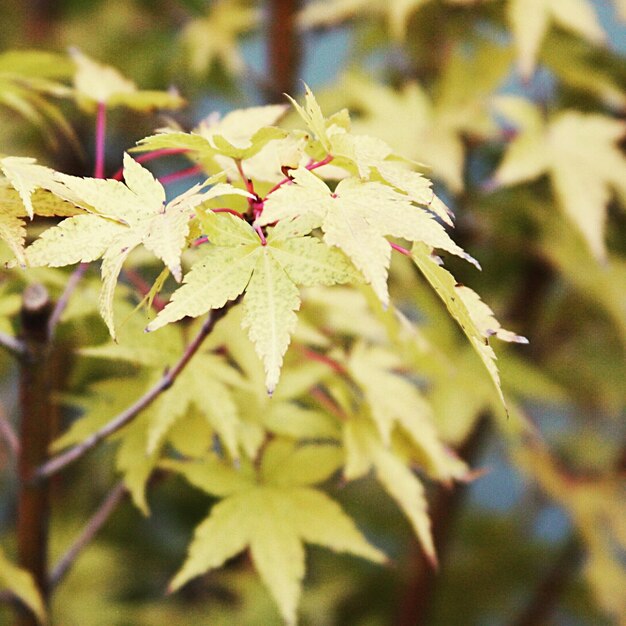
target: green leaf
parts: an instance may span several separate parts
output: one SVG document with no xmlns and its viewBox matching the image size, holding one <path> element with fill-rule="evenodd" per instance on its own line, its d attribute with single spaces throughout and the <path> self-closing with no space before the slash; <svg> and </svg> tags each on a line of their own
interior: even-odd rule
<svg viewBox="0 0 626 626">
<path fill-rule="evenodd" d="M 279 378 L 284 355 L 297 322 L 296 312 L 300 306 L 299 290 L 266 247 L 261 252 L 256 263 L 253 275 L 247 288 L 244 303 L 245 314 L 242 325 L 248 329 L 248 335 L 255 345 L 257 352 L 264 362 L 266 374 L 266 386 L 270 395 L 274 390 Z"/>
<path fill-rule="evenodd" d="M 103 258 L 102 269 L 103 286 L 100 301 L 100 311 L 112 336 L 115 336 L 112 305 L 114 291 L 122 265 L 132 250 L 141 244 L 163 261 L 178 282 L 182 277 L 181 256 L 190 232 L 189 222 L 195 215 L 195 208 L 203 202 L 218 195 L 242 193 L 229 185 L 220 184 L 202 194 L 202 185 L 197 185 L 166 204 L 164 188 L 147 170 L 125 153 L 124 160 L 124 173 L 126 184 L 113 180 L 90 179 L 57 174 L 56 177 L 77 203 L 101 213 L 72 217 L 47 230 L 28 249 L 25 256 L 32 266 L 47 265 L 53 267 Z"/>
<path fill-rule="evenodd" d="M 573 111 L 562 111 L 547 123 L 542 120 L 538 109 L 526 101 L 511 97 L 503 97 L 496 100 L 496 109 L 522 129 L 519 135 L 512 141 L 494 177 L 494 182 L 499 185 L 512 185 L 532 180 L 544 173 L 549 173 L 555 194 L 566 216 L 582 234 L 595 257 L 601 261 L 606 258 L 605 237 L 605 228 L 607 205 L 614 191 L 626 196 L 626 160 L 617 145 L 626 133 L 626 126 L 623 122 L 598 114 L 585 114 Z"/>
<path fill-rule="evenodd" d="M 507 15 L 514 37 L 518 55 L 518 62 L 520 71 L 525 78 L 530 77 L 534 71 L 541 45 L 551 22 L 555 22 L 560 26 L 585 38 L 593 44 L 602 44 L 605 40 L 605 34 L 601 26 L 591 3 L 587 0 L 509 0 L 507 8 Z"/>
<path fill-rule="evenodd" d="M 391 235 L 441 248 L 474 262 L 472 258 L 451 240 L 441 225 L 436 222 L 428 212 L 413 205 L 407 197 L 388 186 L 375 182 L 366 182 L 353 178 L 343 179 L 333 192 L 315 175 L 303 167 L 292 173 L 294 184 L 283 186 L 268 197 L 258 223 L 262 225 L 293 217 L 311 215 L 311 227 L 320 226 L 324 232 L 324 242 L 342 249 L 371 285 L 383 304 L 388 305 L 387 278 L 391 255 L 391 246 L 384 236 Z"/>
<path fill-rule="evenodd" d="M 5 557 L 4 551 L 0 548 L 0 589 L 5 589 L 9 591 L 26 605 L 36 616 L 40 624 L 47 623 L 46 609 L 42 598 L 33 579 L 31 574 L 27 571 L 15 565 Z"/>
<path fill-rule="evenodd" d="M 453 276 L 433 259 L 427 247 L 419 244 L 414 244 L 412 252 L 412 258 L 424 276 L 443 301 L 452 317 L 457 321 L 485 366 L 495 385 L 502 402 L 504 403 L 499 376 L 496 364 L 496 356 L 488 342 L 488 337 L 493 334 L 506 341 L 514 341 L 527 344 L 527 339 L 502 330 L 490 311 L 473 291 L 470 297 L 466 288 L 459 286 Z"/>
<path fill-rule="evenodd" d="M 427 508 L 427 502 L 423 486 L 419 480 L 393 451 L 385 447 L 368 421 L 362 418 L 353 417 L 344 424 L 344 444 L 347 458 L 345 472 L 346 480 L 353 480 L 363 476 L 373 467 L 377 479 L 406 515 L 426 555 L 433 565 L 437 565 L 437 560 Z"/>
<path fill-rule="evenodd" d="M 178 108 L 184 104 L 184 100 L 174 93 L 153 91 L 149 92 L 138 91 L 136 85 L 130 80 L 126 78 L 115 68 L 98 63 L 74 47 L 71 51 L 71 56 L 76 68 L 74 79 L 74 83 L 79 103 L 87 109 L 93 109 L 95 104 L 105 104 L 109 107 L 124 106 L 134 109 L 145 111 L 156 108 Z"/>
<path fill-rule="evenodd" d="M 224 479 L 219 480 L 221 471 L 216 472 L 214 467 L 204 466 L 204 478 L 183 469 L 183 473 L 193 477 L 196 485 L 210 490 L 231 491 L 227 497 L 212 508 L 210 515 L 196 530 L 186 562 L 170 584 L 170 589 L 176 590 L 193 577 L 220 566 L 228 559 L 249 547 L 254 565 L 279 607 L 283 617 L 288 624 L 295 624 L 297 607 L 305 570 L 304 541 L 324 546 L 339 552 L 347 552 L 378 562 L 384 561 L 384 555 L 365 540 L 352 521 L 337 504 L 320 491 L 306 486 L 299 486 L 298 472 L 280 472 L 279 468 L 310 468 L 306 482 L 326 477 L 327 472 L 316 472 L 312 460 L 316 455 L 303 453 L 304 448 L 297 448 L 285 442 L 278 441 L 269 444 L 264 454 L 265 471 L 261 470 L 260 483 L 253 477 L 242 473 L 242 482 L 235 479 L 232 469 L 225 469 Z M 169 463 L 170 467 L 178 469 L 176 465 Z"/>
</svg>

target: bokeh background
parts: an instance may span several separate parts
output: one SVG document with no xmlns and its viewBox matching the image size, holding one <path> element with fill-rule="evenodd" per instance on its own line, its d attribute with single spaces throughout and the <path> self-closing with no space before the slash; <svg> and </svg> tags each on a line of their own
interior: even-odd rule
<svg viewBox="0 0 626 626">
<path fill-rule="evenodd" d="M 301 94 L 303 80 L 314 89 L 327 115 L 346 105 L 355 113 L 355 124 L 428 167 L 438 192 L 458 215 L 455 239 L 483 264 L 482 275 L 452 263 L 456 277 L 477 290 L 508 327 L 529 337 L 529 347 L 499 351 L 505 391 L 516 411 L 535 424 L 549 452 L 549 461 L 527 454 L 510 440 L 516 417 L 493 416 L 491 391 L 465 372 L 476 364 L 461 350 L 457 375 L 431 395 L 442 430 L 473 467 L 484 471 L 471 485 L 431 489 L 431 511 L 443 567 L 436 575 L 424 565 L 408 525 L 388 499 L 365 480 L 332 491 L 372 539 L 393 557 L 393 566 L 382 568 L 312 548 L 302 610 L 302 624 L 363 626 L 425 624 L 436 626 L 599 626 L 625 623 L 626 561 L 624 486 L 626 430 L 624 423 L 626 322 L 626 183 L 607 183 L 605 249 L 600 256 L 588 247 L 590 236 L 561 209 L 562 200 L 544 173 L 509 185 L 497 180 L 498 165 L 521 129 L 496 106 L 502 95 L 524 98 L 551 120 L 566 109 L 623 121 L 626 108 L 626 27 L 624 2 L 604 0 L 586 2 L 605 37 L 603 44 L 561 21 L 548 24 L 534 67 L 525 72 L 505 1 L 378 1 L 310 3 L 292 31 L 274 17 L 298 3 L 188 0 L 2 0 L 0 7 L 0 50 L 35 48 L 63 52 L 71 46 L 118 68 L 144 88 L 177 89 L 190 104 L 172 117 L 187 129 L 209 114 L 281 99 L 281 93 Z M 146 518 L 128 502 L 122 502 L 94 543 L 86 549 L 54 599 L 60 624 L 71 626 L 262 625 L 280 624 L 276 609 L 245 558 L 168 598 L 163 595 L 168 580 L 178 568 L 195 524 L 205 516 L 208 502 L 180 480 L 157 481 L 150 493 L 151 516 Z M 93 170 L 93 118 L 60 101 L 78 141 L 68 141 L 53 124 L 27 124 L 7 107 L 0 107 L 0 154 L 29 155 L 68 173 L 87 175 Z M 56 481 L 52 551 L 59 555 L 114 482 L 112 449 L 104 446 Z M 107 172 L 118 169 L 122 151 L 172 119 L 159 114 L 145 115 L 120 109 L 110 113 Z M 0 444 L 0 534 L 10 546 L 15 490 L 11 457 Z M 423 293 L 410 293 L 398 268 L 393 289 L 413 319 L 427 318 L 432 304 Z M 5 354 L 0 354 L 0 411 L 11 419 L 15 412 L 15 372 Z M 9 623 L 10 613 L 0 606 L 0 624 Z M 11 296 L 0 296 L 9 310 Z"/>
</svg>

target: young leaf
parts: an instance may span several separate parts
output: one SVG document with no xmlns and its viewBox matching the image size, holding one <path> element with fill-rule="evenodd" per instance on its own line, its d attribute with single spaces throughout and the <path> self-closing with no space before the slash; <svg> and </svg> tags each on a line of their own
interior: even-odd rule
<svg viewBox="0 0 626 626">
<path fill-rule="evenodd" d="M 406 196 L 385 185 L 375 182 L 366 182 L 352 178 L 341 180 L 333 193 L 315 174 L 303 168 L 292 172 L 293 184 L 283 186 L 268 197 L 263 212 L 257 222 L 262 225 L 297 216 L 312 216 L 311 227 L 320 226 L 324 232 L 324 241 L 329 245 L 342 249 L 371 285 L 383 304 L 388 305 L 387 275 L 391 256 L 391 248 L 385 236 L 390 235 L 414 241 L 424 242 L 431 246 L 443 249 L 475 263 L 472 258 L 451 240 L 441 225 L 434 220 L 429 212 L 414 206 Z"/>
<path fill-rule="evenodd" d="M 459 286 L 451 274 L 433 259 L 428 248 L 422 244 L 414 244 L 412 251 L 412 257 L 421 272 L 443 301 L 450 314 L 459 324 L 485 366 L 495 385 L 502 402 L 504 403 L 496 362 L 496 356 L 488 341 L 488 337 L 493 334 L 506 341 L 514 341 L 520 343 L 527 343 L 526 339 L 502 329 L 490 310 L 473 291 L 469 296 L 466 287 Z"/>
<path fill-rule="evenodd" d="M 265 452 L 258 476 L 245 471 L 224 467 L 216 474 L 214 470 L 215 461 L 210 461 L 201 469 L 188 463 L 170 461 L 165 463 L 165 467 L 181 472 L 195 485 L 214 495 L 226 496 L 223 500 L 213 507 L 209 516 L 196 530 L 186 562 L 170 584 L 171 590 L 176 590 L 193 577 L 220 566 L 228 559 L 249 547 L 255 567 L 277 603 L 286 622 L 294 625 L 296 621 L 296 611 L 305 570 L 303 542 L 314 543 L 341 552 L 347 552 L 378 562 L 384 561 L 384 555 L 365 540 L 352 521 L 332 499 L 309 485 L 327 477 L 338 465 L 338 457 L 321 472 L 316 466 L 317 454 L 308 454 L 309 447 L 323 453 L 327 446 L 298 446 L 278 440 L 269 444 Z"/>
<path fill-rule="evenodd" d="M 280 227 L 270 232 L 264 245 L 253 228 L 244 221 L 227 214 L 210 214 L 206 219 L 204 225 L 212 245 L 200 262 L 196 263 L 185 277 L 183 286 L 174 293 L 170 302 L 148 326 L 147 330 L 151 331 L 186 316 L 197 316 L 224 305 L 228 301 L 236 298 L 245 291 L 243 327 L 248 328 L 248 334 L 264 364 L 267 390 L 272 393 L 278 381 L 283 358 L 296 324 L 295 312 L 300 307 L 300 296 L 296 285 L 331 284 L 354 280 L 354 272 L 343 256 L 320 243 L 313 243 L 309 237 L 289 238 Z"/>
</svg>

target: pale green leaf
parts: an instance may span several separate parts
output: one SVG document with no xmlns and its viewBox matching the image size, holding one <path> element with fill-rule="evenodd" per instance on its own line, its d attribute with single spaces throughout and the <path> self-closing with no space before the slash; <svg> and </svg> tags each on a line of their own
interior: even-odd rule
<svg viewBox="0 0 626 626">
<path fill-rule="evenodd" d="M 219 567 L 227 560 L 242 551 L 250 542 L 251 527 L 257 523 L 258 517 L 256 510 L 254 516 L 250 515 L 249 501 L 243 494 L 221 501 L 212 508 L 210 516 L 196 528 L 193 540 L 188 549 L 188 556 L 183 566 L 169 584 L 169 590 L 174 591 L 180 588 L 189 580 L 212 569 Z"/>
<path fill-rule="evenodd" d="M 117 69 L 97 62 L 74 47 L 70 52 L 76 68 L 74 76 L 74 83 L 79 101 L 88 108 L 92 108 L 94 103 L 105 104 L 110 107 L 122 105 L 141 110 L 147 110 L 158 107 L 167 108 L 178 108 L 185 102 L 176 94 L 165 92 L 139 92 L 134 82 L 124 77 Z"/>
<path fill-rule="evenodd" d="M 259 256 L 244 299 L 245 314 L 242 325 L 248 329 L 248 334 L 255 346 L 258 355 L 263 361 L 266 374 L 266 386 L 269 393 L 273 392 L 278 381 L 282 362 L 297 322 L 295 311 L 300 308 L 300 299 L 298 289 L 268 250 L 264 247 Z"/>
<path fill-rule="evenodd" d="M 46 230 L 26 249 L 26 257 L 30 266 L 42 266 L 59 267 L 81 262 L 91 262 L 101 257 L 116 240 L 128 233 L 129 229 L 118 222 L 91 214 L 87 214 L 67 218 L 54 227 Z"/>
<path fill-rule="evenodd" d="M 527 78 L 534 72 L 541 45 L 552 21 L 556 22 L 560 26 L 585 38 L 592 43 L 599 44 L 605 42 L 605 35 L 591 3 L 587 0 L 509 0 L 507 8 L 507 15 L 514 37 L 517 49 L 519 68 L 523 76 Z"/>
<path fill-rule="evenodd" d="M 297 112 L 301 117 L 327 153 L 331 153 L 331 146 L 326 127 L 326 121 L 319 105 L 308 85 L 305 85 L 305 100 L 304 107 L 300 105 L 292 98 L 288 96 Z"/>
<path fill-rule="evenodd" d="M 252 477 L 240 469 L 228 465 L 222 460 L 214 456 L 206 456 L 203 460 L 191 462 L 186 461 L 164 460 L 159 463 L 160 467 L 179 473 L 192 485 L 214 496 L 223 497 L 251 489 L 255 485 Z"/>
<path fill-rule="evenodd" d="M 10 214 L 0 213 L 0 239 L 6 243 L 20 265 L 26 265 L 26 259 L 24 253 L 24 246 L 26 235 L 26 229 L 21 219 Z"/>
<path fill-rule="evenodd" d="M 175 291 L 169 303 L 147 327 L 147 331 L 152 331 L 166 324 L 180 319 L 186 316 L 196 317 L 213 309 L 220 308 L 227 302 L 236 298 L 245 290 L 255 267 L 260 247 L 249 244 L 236 247 L 217 247 L 208 249 L 203 259 L 194 265 L 183 281 L 182 287 Z"/>
<path fill-rule="evenodd" d="M 274 440 L 267 448 L 264 454 L 261 466 L 261 474 L 264 481 L 276 485 L 292 485 L 303 486 L 317 484 L 330 478 L 342 465 L 343 455 L 341 450 L 338 446 L 329 444 L 310 444 L 296 446 L 293 441 L 283 440 Z"/>
<path fill-rule="evenodd" d="M 277 260 L 294 283 L 305 286 L 329 285 L 360 281 L 360 276 L 343 253 L 338 250 L 330 248 L 318 239 L 310 237 L 300 237 L 274 243 L 271 234 L 268 239 L 270 253 Z"/>
<path fill-rule="evenodd" d="M 47 624 L 46 608 L 32 576 L 28 571 L 21 568 L 9 561 L 0 547 L 0 589 L 5 589 L 9 591 L 26 605 L 36 616 L 40 624 Z"/>
<path fill-rule="evenodd" d="M 471 311 L 459 293 L 456 281 L 451 274 L 432 259 L 427 248 L 421 244 L 415 244 L 412 251 L 412 258 L 424 276 L 443 301 L 452 317 L 456 320 L 470 341 L 485 366 L 495 385 L 501 399 L 504 403 L 496 362 L 496 356 L 488 342 L 487 337 L 477 325 L 473 318 L 474 313 L 479 321 L 484 317 L 482 308 L 476 312 Z"/>
</svg>

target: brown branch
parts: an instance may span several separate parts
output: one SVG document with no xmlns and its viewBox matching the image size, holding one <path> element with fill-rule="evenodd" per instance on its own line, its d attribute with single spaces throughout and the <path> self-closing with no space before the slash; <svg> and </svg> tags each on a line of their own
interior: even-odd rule
<svg viewBox="0 0 626 626">
<path fill-rule="evenodd" d="M 527 605 L 520 615 L 512 622 L 512 626 L 542 626 L 549 622 L 549 618 L 554 610 L 559 599 L 570 581 L 577 573 L 581 562 L 582 554 L 580 543 L 577 537 L 572 535 L 565 543 L 560 553 L 545 577 L 540 581 Z"/>
<path fill-rule="evenodd" d="M 432 607 L 439 578 L 437 573 L 426 561 L 416 540 L 413 540 L 410 548 L 409 577 L 400 600 L 397 626 L 423 626 L 427 624 Z M 459 485 L 452 488 L 439 487 L 433 502 L 430 515 L 433 531 L 433 537 L 440 565 L 444 562 L 449 544 L 452 529 L 467 492 L 466 486 Z M 470 464 L 477 454 L 490 431 L 488 417 L 484 415 L 478 419 L 473 430 L 458 451 L 459 456 Z"/>
<path fill-rule="evenodd" d="M 19 565 L 30 573 L 45 603 L 48 597 L 47 553 L 48 549 L 48 524 L 50 505 L 49 485 L 46 480 L 33 485 L 29 480 L 34 470 L 45 461 L 52 436 L 52 377 L 50 371 L 50 345 L 48 341 L 48 325 L 52 307 L 47 290 L 42 285 L 34 284 L 24 289 L 21 313 L 22 331 L 25 353 L 20 363 L 20 453 L 18 457 L 18 475 L 19 481 L 17 511 L 17 541 Z M 19 605 L 15 626 L 36 626 L 39 620 L 27 607 Z"/>
<path fill-rule="evenodd" d="M 268 13 L 266 27 L 266 40 L 268 63 L 268 74 L 271 88 L 266 89 L 266 101 L 271 102 L 282 97 L 283 93 L 295 93 L 300 63 L 301 52 L 296 24 L 296 15 L 300 5 L 300 0 L 270 0 L 268 4 Z"/>
<path fill-rule="evenodd" d="M 110 492 L 84 527 L 83 531 L 59 561 L 54 568 L 49 579 L 49 585 L 50 589 L 55 588 L 63 579 L 83 549 L 89 544 L 124 498 L 127 492 L 126 488 L 123 482 L 119 482 Z"/>
<path fill-rule="evenodd" d="M 221 308 L 213 310 L 196 336 L 188 346 L 178 363 L 164 374 L 160 381 L 155 385 L 132 405 L 119 414 L 97 431 L 80 443 L 51 459 L 39 467 L 32 475 L 32 480 L 37 481 L 51 476 L 80 458 L 106 438 L 119 430 L 130 422 L 143 410 L 149 406 L 165 391 L 170 387 L 200 347 L 205 338 L 211 333 L 215 325 L 228 311 L 235 301 L 231 301 Z"/>
</svg>

